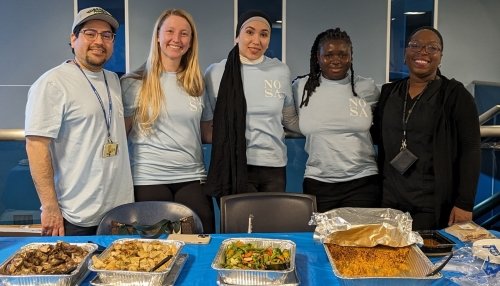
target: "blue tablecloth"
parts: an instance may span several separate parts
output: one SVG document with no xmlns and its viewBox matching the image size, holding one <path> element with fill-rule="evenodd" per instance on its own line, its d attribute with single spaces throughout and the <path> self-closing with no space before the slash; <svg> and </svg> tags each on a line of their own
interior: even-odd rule
<svg viewBox="0 0 500 286">
<path fill-rule="evenodd" d="M 177 280 L 176 285 L 216 285 L 217 273 L 211 268 L 211 264 L 223 240 L 228 238 L 241 237 L 254 237 L 293 240 L 296 244 L 297 249 L 296 258 L 296 265 L 301 285 L 342 285 L 340 280 L 335 277 L 323 247 L 321 244 L 313 240 L 312 233 L 301 233 L 275 234 L 213 234 L 210 244 L 204 245 L 198 245 L 186 244 L 182 252 L 188 254 L 189 258 L 182 270 Z M 4 261 L 24 245 L 35 242 L 54 242 L 58 240 L 63 240 L 67 242 L 86 242 L 91 241 L 107 247 L 115 240 L 127 236 L 86 236 L 74 237 L 68 236 L 66 237 L 0 237 L 0 261 Z M 443 278 L 435 281 L 434 285 L 458 285 L 447 279 L 453 275 L 443 271 Z M 90 273 L 81 285 L 89 285 L 89 281 L 96 275 L 94 273 Z M 457 247 L 463 246 L 455 237 L 448 236 L 458 242 Z M 433 262 L 440 259 L 434 258 Z"/>
</svg>

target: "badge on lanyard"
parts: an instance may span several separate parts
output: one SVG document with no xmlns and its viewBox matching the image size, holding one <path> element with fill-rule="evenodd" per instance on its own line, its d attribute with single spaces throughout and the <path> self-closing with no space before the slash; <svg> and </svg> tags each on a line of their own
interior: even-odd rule
<svg viewBox="0 0 500 286">
<path fill-rule="evenodd" d="M 105 109 L 104 104 L 97 90 L 82 69 L 78 63 L 74 59 L 73 61 L 74 63 L 79 69 L 87 80 L 96 97 L 97 98 L 102 109 L 106 125 L 107 133 L 108 138 L 106 143 L 104 144 L 102 153 L 102 157 L 105 158 L 116 156 L 118 153 L 118 144 L 113 142 L 111 139 L 111 131 L 110 133 L 112 114 L 112 101 L 108 84 L 105 72 L 103 71 L 103 75 L 106 87 L 109 105 L 109 118 L 107 115 Z"/>
<path fill-rule="evenodd" d="M 118 153 L 118 145 L 117 143 L 113 143 L 112 140 L 108 138 L 108 139 L 107 143 L 104 144 L 103 149 L 102 155 L 103 157 L 104 158 L 116 156 Z"/>
</svg>

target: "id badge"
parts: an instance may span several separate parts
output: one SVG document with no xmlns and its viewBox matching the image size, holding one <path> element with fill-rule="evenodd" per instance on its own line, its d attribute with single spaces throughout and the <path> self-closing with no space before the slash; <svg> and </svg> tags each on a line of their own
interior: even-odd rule
<svg viewBox="0 0 500 286">
<path fill-rule="evenodd" d="M 418 157 L 411 152 L 411 151 L 406 148 L 403 148 L 390 162 L 390 163 L 402 176 L 418 159 Z"/>
<path fill-rule="evenodd" d="M 118 152 L 118 144 L 116 143 L 114 143 L 110 140 L 108 140 L 108 142 L 104 144 L 103 149 L 102 155 L 103 157 L 104 158 L 116 156 Z"/>
</svg>

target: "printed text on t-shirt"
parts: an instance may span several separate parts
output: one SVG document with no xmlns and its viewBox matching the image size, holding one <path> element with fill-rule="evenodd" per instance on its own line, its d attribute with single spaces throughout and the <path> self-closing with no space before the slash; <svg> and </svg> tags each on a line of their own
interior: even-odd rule
<svg viewBox="0 0 500 286">
<path fill-rule="evenodd" d="M 265 96 L 267 97 L 271 97 L 284 98 L 285 96 L 284 92 L 281 91 L 281 82 L 278 80 L 264 80 L 264 88 Z"/>
</svg>

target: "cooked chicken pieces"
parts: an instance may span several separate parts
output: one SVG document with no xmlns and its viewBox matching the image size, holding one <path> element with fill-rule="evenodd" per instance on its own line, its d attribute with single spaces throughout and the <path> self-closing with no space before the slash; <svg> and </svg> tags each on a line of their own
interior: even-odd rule
<svg viewBox="0 0 500 286">
<path fill-rule="evenodd" d="M 88 251 L 78 246 L 63 242 L 57 242 L 55 245 L 51 244 L 44 244 L 35 249 L 27 249 L 16 254 L 6 265 L 0 272 L 5 275 L 29 275 L 52 274 L 69 274 L 72 270 L 76 269 L 88 253 Z"/>
</svg>

